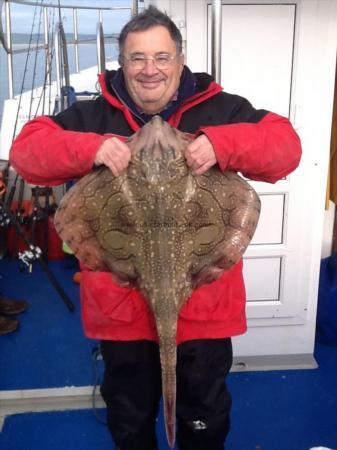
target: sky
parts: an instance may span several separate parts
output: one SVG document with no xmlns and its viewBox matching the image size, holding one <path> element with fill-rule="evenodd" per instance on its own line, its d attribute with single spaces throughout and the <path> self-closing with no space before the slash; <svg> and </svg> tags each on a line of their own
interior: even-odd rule
<svg viewBox="0 0 337 450">
<path fill-rule="evenodd" d="M 11 4 L 12 28 L 12 32 L 23 33 L 30 33 L 32 26 L 32 20 L 35 8 L 31 6 L 15 4 Z M 132 0 L 60 0 L 61 5 L 68 6 L 80 6 L 89 5 L 93 7 L 128 7 L 132 6 Z M 130 11 L 119 11 L 112 12 L 103 12 L 103 24 L 105 32 L 118 32 L 120 29 L 120 23 L 127 21 L 130 16 Z M 79 31 L 83 33 L 96 33 L 96 29 L 98 18 L 98 14 L 89 10 L 80 10 L 78 13 L 78 21 L 81 27 Z M 61 10 L 64 27 L 66 32 L 72 32 L 72 27 L 73 21 L 71 9 L 65 8 Z M 52 4 L 58 5 L 58 0 L 39 0 L 39 3 Z M 58 16 L 58 11 L 56 8 L 55 12 Z M 37 13 L 39 15 L 39 8 Z"/>
</svg>

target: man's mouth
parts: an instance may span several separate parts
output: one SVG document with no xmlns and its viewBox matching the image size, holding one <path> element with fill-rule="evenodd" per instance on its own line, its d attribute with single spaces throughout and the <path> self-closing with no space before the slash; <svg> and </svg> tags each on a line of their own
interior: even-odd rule
<svg viewBox="0 0 337 450">
<path fill-rule="evenodd" d="M 148 89 L 154 89 L 158 87 L 164 80 L 162 79 L 151 79 L 147 80 L 141 79 L 136 80 L 138 81 L 143 88 Z"/>
</svg>

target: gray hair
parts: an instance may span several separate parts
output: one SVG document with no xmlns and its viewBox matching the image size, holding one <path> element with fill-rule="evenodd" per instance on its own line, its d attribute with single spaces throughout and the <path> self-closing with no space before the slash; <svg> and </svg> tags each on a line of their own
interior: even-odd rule
<svg viewBox="0 0 337 450">
<path fill-rule="evenodd" d="M 167 29 L 172 39 L 176 43 L 177 54 L 182 54 L 182 37 L 179 30 L 175 24 L 166 13 L 164 13 L 152 5 L 151 5 L 138 15 L 131 19 L 123 28 L 118 38 L 119 48 L 119 62 L 121 63 L 123 59 L 122 55 L 123 53 L 125 41 L 128 34 L 132 32 L 145 31 L 156 26 L 162 26 Z"/>
</svg>

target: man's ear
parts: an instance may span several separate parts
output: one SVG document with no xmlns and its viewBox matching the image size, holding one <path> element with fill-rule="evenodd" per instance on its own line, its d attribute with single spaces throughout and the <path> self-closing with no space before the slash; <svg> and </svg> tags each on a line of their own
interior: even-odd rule
<svg viewBox="0 0 337 450">
<path fill-rule="evenodd" d="M 185 55 L 181 54 L 179 57 L 180 69 L 180 76 L 182 73 L 184 68 L 185 62 Z"/>
</svg>

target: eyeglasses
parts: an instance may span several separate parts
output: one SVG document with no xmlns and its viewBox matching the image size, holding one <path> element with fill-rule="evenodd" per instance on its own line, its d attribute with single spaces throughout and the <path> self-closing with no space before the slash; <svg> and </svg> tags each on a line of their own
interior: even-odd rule
<svg viewBox="0 0 337 450">
<path fill-rule="evenodd" d="M 172 63 L 174 59 L 176 59 L 178 55 L 160 54 L 153 57 L 145 57 L 145 55 L 138 55 L 124 56 L 121 58 L 122 62 L 126 60 L 131 68 L 136 69 L 144 69 L 146 66 L 146 62 L 151 60 L 157 69 L 162 70 L 169 68 Z"/>
</svg>

